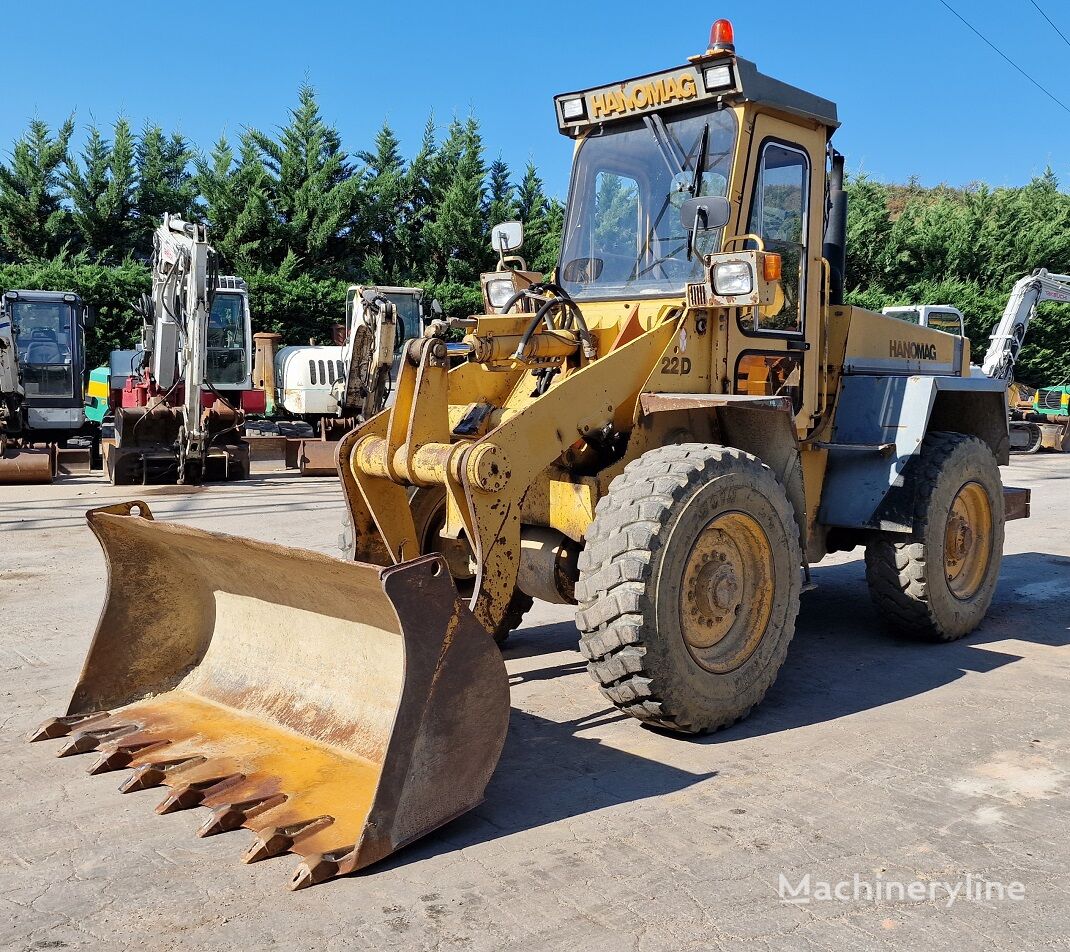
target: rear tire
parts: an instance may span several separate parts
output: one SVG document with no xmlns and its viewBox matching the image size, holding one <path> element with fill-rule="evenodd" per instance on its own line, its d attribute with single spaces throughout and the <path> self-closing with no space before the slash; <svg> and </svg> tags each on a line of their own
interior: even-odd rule
<svg viewBox="0 0 1070 952">
<path fill-rule="evenodd" d="M 736 722 L 762 700 L 784 661 L 798 615 L 802 558 L 798 526 L 783 486 L 758 458 L 729 447 L 693 443 L 658 447 L 629 464 L 598 505 L 579 563 L 577 624 L 581 633 L 580 649 L 604 695 L 621 710 L 650 724 L 685 733 L 704 733 Z"/>
<path fill-rule="evenodd" d="M 953 641 L 968 634 L 981 623 L 991 603 L 999 577 L 1004 539 L 1004 505 L 998 465 L 989 446 L 976 437 L 953 433 L 932 433 L 924 440 L 917 463 L 913 535 L 908 537 L 883 535 L 868 543 L 866 550 L 866 574 L 871 600 L 893 629 L 916 638 L 938 642 Z"/>
</svg>

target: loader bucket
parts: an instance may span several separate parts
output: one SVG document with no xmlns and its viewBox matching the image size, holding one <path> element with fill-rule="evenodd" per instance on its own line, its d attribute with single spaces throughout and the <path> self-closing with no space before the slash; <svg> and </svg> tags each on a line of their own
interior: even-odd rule
<svg viewBox="0 0 1070 952">
<path fill-rule="evenodd" d="M 56 469 L 54 446 L 39 449 L 17 448 L 9 448 L 0 455 L 0 484 L 30 484 L 51 483 Z"/>
<path fill-rule="evenodd" d="M 145 503 L 132 502 L 88 512 L 87 518 L 105 553 L 108 569 L 107 601 L 66 716 L 46 722 L 31 739 L 68 738 L 58 754 L 98 752 L 89 773 L 131 768 L 120 789 L 125 792 L 163 784 L 170 788 L 157 813 L 203 805 L 212 811 L 198 834 L 207 835 L 243 827 L 256 834 L 245 862 L 292 851 L 304 858 L 290 882 L 295 889 L 365 867 L 479 804 L 501 752 L 509 719 L 509 695 L 504 663 L 491 638 L 458 597 L 445 563 L 433 555 L 385 568 L 154 521 Z"/>
</svg>

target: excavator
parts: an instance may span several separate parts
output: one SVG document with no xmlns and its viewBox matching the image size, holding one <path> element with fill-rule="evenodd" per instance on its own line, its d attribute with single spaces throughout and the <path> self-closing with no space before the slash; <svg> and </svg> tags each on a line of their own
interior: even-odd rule
<svg viewBox="0 0 1070 952">
<path fill-rule="evenodd" d="M 319 439 L 301 441 L 298 457 L 301 475 L 334 475 L 337 440 L 356 424 L 372 417 L 385 407 L 399 368 L 402 345 L 407 338 L 421 336 L 431 315 L 437 315 L 438 301 L 426 306 L 423 289 L 415 287 L 351 285 L 346 291 L 344 341 L 340 346 L 288 346 L 266 356 L 273 366 L 272 388 L 276 390 L 274 405 L 315 425 Z"/>
<path fill-rule="evenodd" d="M 244 282 L 217 274 L 216 256 L 208 241 L 206 227 L 166 213 L 154 234 L 151 295 L 142 301 L 142 345 L 139 350 L 113 352 L 109 387 L 114 388 L 122 381 L 115 417 L 115 444 L 106 448 L 106 464 L 112 484 L 171 482 L 196 485 L 207 479 L 243 479 L 249 474 L 249 448 L 242 438 L 244 395 L 251 391 L 251 339 L 249 310 Z"/>
<path fill-rule="evenodd" d="M 1002 317 L 992 333 L 990 346 L 982 366 L 982 372 L 988 376 L 1005 381 L 1009 394 L 1014 390 L 1014 368 L 1031 320 L 1035 317 L 1038 304 L 1045 301 L 1070 302 L 1070 275 L 1054 274 L 1044 269 L 1038 269 L 1014 284 Z M 1033 407 L 1032 412 L 1016 413 L 1013 398 L 1011 408 L 1010 437 L 1013 450 L 1032 454 L 1045 447 L 1058 450 L 1070 449 L 1070 421 L 1065 420 L 1061 423 L 1047 420 Z"/>
<path fill-rule="evenodd" d="M 72 464 L 88 470 L 93 450 L 68 448 L 67 439 L 80 438 L 96 446 L 99 442 L 99 429 L 88 423 L 83 407 L 85 382 L 85 333 L 94 323 L 95 313 L 77 293 L 51 290 L 7 290 L 0 298 L 0 427 L 0 483 L 49 483 L 55 474 Z"/>
<path fill-rule="evenodd" d="M 250 829 L 249 862 L 290 852 L 302 858 L 289 883 L 299 889 L 368 867 L 479 804 L 500 756 L 510 715 L 508 678 L 498 645 L 535 599 L 575 605 L 579 648 L 608 704 L 646 724 L 689 736 L 731 725 L 760 703 L 785 660 L 811 567 L 829 553 L 863 547 L 874 608 L 890 627 L 935 643 L 964 637 L 983 622 L 1000 573 L 1005 521 L 1028 516 L 1029 491 L 1003 487 L 998 466 L 1009 462 L 1004 383 L 971 370 L 969 340 L 844 304 L 846 213 L 842 156 L 831 145 L 839 123 L 834 103 L 770 77 L 736 52 L 731 22 L 719 19 L 703 52 L 670 69 L 555 97 L 556 126 L 575 146 L 560 262 L 551 277 L 497 275 L 515 284 L 488 313 L 452 322 L 464 335 L 465 360 L 453 365 L 442 325 L 405 345 L 392 405 L 344 435 L 335 456 L 350 521 L 346 559 L 156 521 L 140 499 L 92 510 L 87 517 L 110 565 L 105 606 L 67 712 L 42 724 L 32 740 L 62 739 L 58 754 L 96 753 L 89 773 L 129 769 L 121 791 L 166 786 L 158 812 L 207 807 L 202 835 Z"/>
</svg>

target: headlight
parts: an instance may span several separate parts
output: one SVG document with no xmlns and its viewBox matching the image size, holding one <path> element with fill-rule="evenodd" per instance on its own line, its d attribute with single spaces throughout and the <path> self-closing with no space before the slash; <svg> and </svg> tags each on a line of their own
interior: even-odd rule
<svg viewBox="0 0 1070 952">
<path fill-rule="evenodd" d="M 750 294 L 753 290 L 754 282 L 752 271 L 749 264 L 742 262 L 735 263 L 725 263 L 717 265 L 714 271 L 713 280 L 715 293 L 719 296 L 737 296 Z"/>
<path fill-rule="evenodd" d="M 728 65 L 706 67 L 703 75 L 704 79 L 705 88 L 709 91 L 720 89 L 731 86 L 733 82 L 731 67 Z"/>
<path fill-rule="evenodd" d="M 487 281 L 487 293 L 489 301 L 492 307 L 497 310 L 504 306 L 514 292 L 514 284 L 512 278 L 500 278 Z"/>
<path fill-rule="evenodd" d="M 584 118 L 586 114 L 584 99 L 581 97 L 572 99 L 564 100 L 562 104 L 562 114 L 565 120 L 574 120 Z"/>
</svg>

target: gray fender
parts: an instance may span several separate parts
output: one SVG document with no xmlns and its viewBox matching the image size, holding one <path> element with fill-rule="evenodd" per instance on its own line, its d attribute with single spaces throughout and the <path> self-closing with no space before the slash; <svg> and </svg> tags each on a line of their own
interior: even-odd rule
<svg viewBox="0 0 1070 952">
<path fill-rule="evenodd" d="M 842 377 L 832 438 L 828 444 L 828 461 L 818 520 L 828 526 L 898 532 L 912 532 L 914 501 L 910 462 L 916 457 L 928 431 L 959 432 L 977 436 L 987 442 L 1001 465 L 1008 461 L 1009 441 L 1005 382 L 985 377 L 852 375 Z"/>
</svg>

